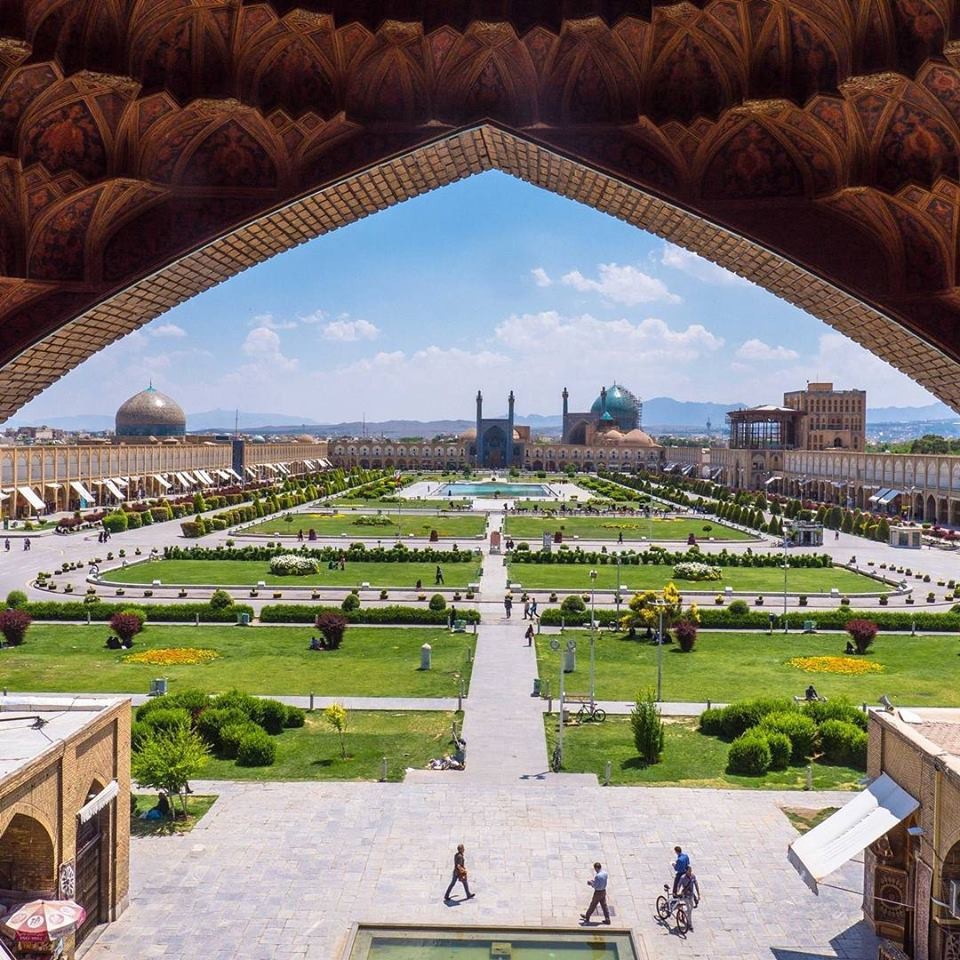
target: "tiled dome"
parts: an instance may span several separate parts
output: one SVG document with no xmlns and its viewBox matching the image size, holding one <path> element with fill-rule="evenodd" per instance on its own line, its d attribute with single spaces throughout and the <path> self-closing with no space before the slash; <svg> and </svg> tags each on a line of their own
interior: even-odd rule
<svg viewBox="0 0 960 960">
<path fill-rule="evenodd" d="M 148 436 L 159 437 L 182 436 L 186 433 L 186 418 L 183 410 L 172 398 L 156 390 L 150 385 L 147 389 L 136 394 L 123 403 L 116 412 L 115 431 L 118 436 Z"/>
</svg>

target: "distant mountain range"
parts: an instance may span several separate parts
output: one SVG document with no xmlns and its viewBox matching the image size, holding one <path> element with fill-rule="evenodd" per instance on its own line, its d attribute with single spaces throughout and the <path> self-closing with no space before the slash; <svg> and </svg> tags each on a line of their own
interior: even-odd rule
<svg viewBox="0 0 960 960">
<path fill-rule="evenodd" d="M 239 411 L 239 427 L 242 432 L 273 433 L 296 433 L 302 431 L 320 435 L 380 435 L 388 437 L 450 435 L 461 432 L 474 424 L 472 419 L 450 419 L 425 421 L 402 419 L 374 422 L 353 421 L 338 423 L 323 423 L 308 417 L 283 414 Z M 747 405 L 742 403 L 718 403 L 682 401 L 667 397 L 653 397 L 643 403 L 643 426 L 652 433 L 668 433 L 672 430 L 705 430 L 708 418 L 715 433 L 723 432 L 727 412 Z M 867 413 L 868 424 L 911 423 L 960 420 L 960 416 L 944 404 L 939 402 L 923 406 L 870 408 Z M 216 409 L 187 415 L 187 429 L 191 432 L 233 433 L 236 411 Z M 78 415 L 47 418 L 44 425 L 65 430 L 98 432 L 113 429 L 114 417 L 95 414 Z M 529 425 L 536 432 L 558 435 L 561 428 L 561 416 L 529 414 L 517 417 L 517 425 Z M 9 425 L 18 425 L 26 422 L 15 417 Z"/>
</svg>

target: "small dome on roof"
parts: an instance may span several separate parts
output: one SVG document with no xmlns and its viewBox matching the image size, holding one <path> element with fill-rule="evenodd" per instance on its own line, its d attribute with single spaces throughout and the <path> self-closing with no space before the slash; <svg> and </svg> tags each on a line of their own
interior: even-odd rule
<svg viewBox="0 0 960 960">
<path fill-rule="evenodd" d="M 475 427 L 472 427 L 465 430 L 459 435 L 460 439 L 465 441 L 472 440 L 476 439 L 477 432 Z"/>
<path fill-rule="evenodd" d="M 627 443 L 645 446 L 655 446 L 657 445 L 651 436 L 641 429 L 637 428 L 627 432 L 624 436 L 624 442 Z"/>
</svg>

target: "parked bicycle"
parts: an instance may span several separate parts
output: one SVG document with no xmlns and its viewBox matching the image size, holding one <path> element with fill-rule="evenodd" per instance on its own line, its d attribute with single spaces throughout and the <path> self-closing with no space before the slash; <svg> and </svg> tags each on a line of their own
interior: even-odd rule
<svg viewBox="0 0 960 960">
<path fill-rule="evenodd" d="M 582 703 L 576 715 L 576 719 L 578 723 L 593 721 L 598 722 L 603 722 L 606 717 L 605 711 L 594 704 L 586 703 Z"/>
<path fill-rule="evenodd" d="M 684 934 L 689 930 L 690 926 L 687 910 L 687 906 L 683 898 L 673 895 L 669 884 L 663 884 L 664 894 L 657 897 L 656 904 L 656 911 L 662 921 L 668 921 L 670 917 L 674 916 L 678 932 Z"/>
</svg>

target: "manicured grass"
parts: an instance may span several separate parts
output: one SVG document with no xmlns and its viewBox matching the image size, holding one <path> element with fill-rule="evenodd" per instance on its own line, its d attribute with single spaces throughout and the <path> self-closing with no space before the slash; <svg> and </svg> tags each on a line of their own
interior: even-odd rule
<svg viewBox="0 0 960 960">
<path fill-rule="evenodd" d="M 726 772 L 729 744 L 717 738 L 699 734 L 692 720 L 667 720 L 665 724 L 665 746 L 661 762 L 646 767 L 641 764 L 633 740 L 629 717 L 608 717 L 605 722 L 568 726 L 564 734 L 564 770 L 568 772 L 595 773 L 602 777 L 606 760 L 612 764 L 611 782 L 618 785 L 705 787 L 717 788 L 804 789 L 806 784 L 806 766 L 795 766 L 783 771 L 772 771 L 761 777 L 735 775 Z M 864 773 L 847 767 L 815 764 L 813 783 L 815 790 L 857 789 Z M 548 752 L 552 752 L 556 739 L 557 716 L 545 715 Z"/>
<path fill-rule="evenodd" d="M 723 567 L 724 577 L 718 581 L 688 581 L 672 577 L 672 565 L 631 565 L 620 566 L 620 583 L 632 591 L 663 588 L 671 580 L 682 591 L 721 593 L 726 585 L 739 592 L 752 592 L 768 595 L 772 603 L 778 594 L 782 597 L 785 573 L 778 567 Z M 618 580 L 616 563 L 606 565 L 509 563 L 509 581 L 522 583 L 525 589 L 542 588 L 590 591 L 590 570 L 596 569 L 596 589 L 616 589 Z M 791 594 L 828 593 L 835 586 L 842 594 L 885 593 L 891 588 L 877 580 L 839 567 L 824 568 L 791 568 L 787 573 L 787 591 Z M 704 562 L 710 563 L 709 555 L 704 555 Z"/>
<path fill-rule="evenodd" d="M 830 807 L 818 809 L 783 807 L 783 811 L 792 825 L 802 834 L 807 832 L 817 826 L 840 808 Z"/>
<path fill-rule="evenodd" d="M 344 532 L 348 538 L 375 538 L 387 540 L 401 536 L 429 537 L 434 529 L 442 538 L 472 538 L 484 532 L 487 518 L 479 515 L 469 514 L 460 515 L 398 514 L 395 508 L 392 512 L 385 511 L 380 517 L 390 523 L 373 525 L 357 522 L 375 516 L 370 514 L 338 513 L 332 516 L 306 513 L 288 515 L 293 518 L 288 520 L 284 517 L 273 517 L 242 531 L 242 535 L 281 535 L 294 539 L 301 530 L 306 539 L 311 528 L 321 537 L 339 536 Z"/>
<path fill-rule="evenodd" d="M 811 682 L 820 694 L 829 698 L 845 696 L 855 703 L 876 703 L 882 693 L 901 705 L 958 706 L 960 697 L 956 679 L 960 660 L 955 636 L 879 635 L 864 660 L 883 665 L 883 672 L 854 675 L 803 672 L 786 663 L 793 657 L 843 655 L 847 634 L 747 633 L 701 631 L 692 654 L 681 653 L 674 643 L 663 647 L 663 697 L 665 701 L 726 702 L 755 696 L 800 695 Z M 632 641 L 618 635 L 598 634 L 595 645 L 597 698 L 633 701 L 640 689 L 656 685 L 657 645 L 644 640 Z M 577 639 L 577 671 L 564 681 L 568 692 L 586 691 L 589 686 L 589 632 L 567 630 L 564 637 Z M 548 635 L 537 637 L 537 651 L 541 678 L 548 680 L 554 693 L 558 685 L 559 655 L 550 650 Z"/>
<path fill-rule="evenodd" d="M 203 779 L 261 781 L 294 780 L 380 780 L 382 757 L 387 757 L 387 780 L 402 781 L 407 768 L 424 768 L 430 759 L 452 753 L 451 726 L 455 713 L 436 711 L 348 711 L 344 741 L 347 757 L 343 759 L 338 735 L 324 720 L 321 711 L 308 714 L 304 728 L 289 729 L 274 738 L 277 748 L 276 763 L 267 767 L 242 767 L 233 760 L 211 758 L 200 773 Z M 457 776 L 453 773 L 437 772 L 437 778 Z"/>
<path fill-rule="evenodd" d="M 542 540 L 542 534 L 561 530 L 565 541 L 575 536 L 583 540 L 616 540 L 622 531 L 626 543 L 637 543 L 641 541 L 685 541 L 692 532 L 698 540 L 747 540 L 756 538 L 726 526 L 711 518 L 648 519 L 636 516 L 624 517 L 611 516 L 599 517 L 524 517 L 510 515 L 505 522 L 505 533 L 515 539 L 528 539 L 539 544 Z M 711 526 L 709 531 L 703 530 L 704 526 Z"/>
<path fill-rule="evenodd" d="M 318 561 L 320 569 L 314 574 L 303 576 L 280 576 L 270 573 L 268 561 L 246 560 L 229 561 L 177 559 L 148 561 L 103 572 L 104 583 L 150 585 L 154 579 L 160 579 L 165 586 L 192 585 L 254 586 L 260 581 L 277 588 L 342 587 L 345 592 L 367 581 L 374 587 L 398 587 L 413 589 L 417 580 L 421 580 L 424 590 L 429 591 L 434 584 L 437 563 L 427 562 L 381 562 L 347 561 L 345 570 L 329 569 L 323 561 Z M 466 562 L 440 564 L 447 587 L 462 588 L 479 579 L 479 558 Z"/>
<path fill-rule="evenodd" d="M 457 499 L 436 499 L 400 498 L 400 501 L 375 499 L 361 499 L 348 496 L 331 501 L 330 505 L 340 508 L 345 507 L 372 509 L 381 509 L 385 511 L 396 513 L 399 507 L 404 511 L 413 510 L 436 510 L 440 511 L 466 509 L 470 506 L 470 501 Z"/>
<path fill-rule="evenodd" d="M 157 794 L 132 794 L 135 805 L 131 821 L 131 836 L 139 837 L 165 836 L 190 832 L 218 799 L 218 795 L 189 795 L 187 799 L 187 816 L 183 820 L 179 797 L 171 799 L 171 805 L 176 815 L 176 819 L 156 820 L 141 820 L 139 815 L 155 807 L 157 800 Z"/>
<path fill-rule="evenodd" d="M 112 651 L 103 646 L 109 630 L 106 624 L 78 626 L 34 623 L 29 630 L 25 644 L 0 650 L 2 685 L 16 691 L 71 692 L 147 692 L 151 678 L 167 676 L 171 693 L 191 687 L 217 693 L 233 688 L 256 694 L 431 697 L 456 696 L 460 676 L 469 682 L 471 666 L 466 662 L 466 651 L 474 637 L 431 628 L 396 628 L 348 627 L 342 647 L 336 651 L 309 651 L 309 639 L 318 632 L 310 624 L 299 627 L 173 626 L 148 624 L 136 638 L 133 651 Z M 149 650 L 181 647 L 214 649 L 220 656 L 208 664 L 159 666 L 124 662 L 124 655 Z M 431 643 L 434 657 L 431 671 L 419 671 L 421 644 Z"/>
</svg>

